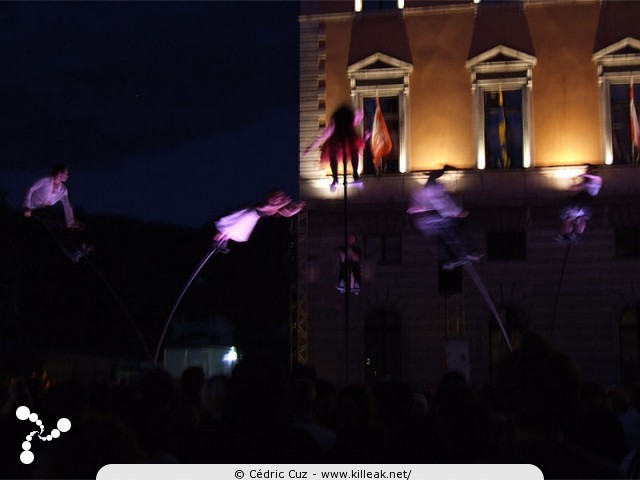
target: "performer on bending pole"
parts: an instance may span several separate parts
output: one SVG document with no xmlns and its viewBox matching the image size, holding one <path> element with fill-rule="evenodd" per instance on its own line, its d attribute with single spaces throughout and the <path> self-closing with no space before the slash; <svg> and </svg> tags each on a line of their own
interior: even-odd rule
<svg viewBox="0 0 640 480">
<path fill-rule="evenodd" d="M 464 210 L 458 206 L 438 180 L 447 171 L 454 168 L 446 166 L 431 173 L 425 186 L 414 194 L 410 206 L 407 211 L 410 215 L 414 224 L 430 241 L 430 245 L 441 263 L 444 270 L 450 270 L 463 264 L 477 261 L 481 256 L 475 252 L 470 240 L 461 230 L 459 224 L 459 219 L 467 217 L 468 211 Z"/>
<path fill-rule="evenodd" d="M 560 217 L 563 223 L 562 233 L 556 237 L 558 241 L 579 241 L 585 229 L 587 221 L 591 218 L 593 211 L 593 200 L 598 194 L 602 186 L 602 179 L 597 173 L 597 168 L 592 165 L 587 165 L 585 173 L 578 176 L 580 182 L 572 186 L 571 191 L 579 191 L 561 211 Z"/>
<path fill-rule="evenodd" d="M 266 202 L 255 207 L 242 209 L 223 217 L 215 223 L 217 229 L 212 246 L 197 266 L 184 286 L 172 308 L 159 339 L 156 349 L 153 362 L 156 366 L 160 351 L 169 325 L 181 301 L 192 282 L 212 255 L 219 253 L 228 253 L 227 241 L 232 240 L 239 243 L 248 241 L 257 223 L 263 217 L 278 216 L 290 217 L 298 213 L 305 205 L 304 201 L 295 202 L 280 189 L 275 189 L 268 194 Z"/>
<path fill-rule="evenodd" d="M 68 197 L 68 192 L 65 184 L 69 177 L 69 172 L 67 166 L 63 164 L 56 164 L 52 169 L 52 174 L 37 181 L 30 187 L 25 197 L 23 213 L 25 217 L 33 217 L 40 221 L 50 232 L 61 249 L 72 261 L 77 262 L 91 251 L 93 247 L 88 247 L 79 237 L 78 232 L 84 229 L 84 225 L 75 219 L 73 210 Z M 60 211 L 52 207 L 59 202 L 63 205 L 64 220 Z"/>
<path fill-rule="evenodd" d="M 345 293 L 347 283 L 351 292 L 355 295 L 359 295 L 361 286 L 361 266 L 362 250 L 357 244 L 357 235 L 352 231 L 348 237 L 348 255 L 345 256 L 344 245 L 337 248 L 339 263 L 339 271 L 338 282 L 336 286 L 338 292 Z"/>
<path fill-rule="evenodd" d="M 295 202 L 280 189 L 275 189 L 268 194 L 266 202 L 254 208 L 247 208 L 239 210 L 218 220 L 215 224 L 218 232 L 214 235 L 214 249 L 222 253 L 228 253 L 227 243 L 229 239 L 237 242 L 244 242 L 248 241 L 256 225 L 260 218 L 274 216 L 290 217 L 298 213 L 305 205 L 304 201 Z"/>
</svg>

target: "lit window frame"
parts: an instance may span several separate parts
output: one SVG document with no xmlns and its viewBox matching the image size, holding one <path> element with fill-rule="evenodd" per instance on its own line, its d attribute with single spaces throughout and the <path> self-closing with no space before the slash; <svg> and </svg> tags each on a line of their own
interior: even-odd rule
<svg viewBox="0 0 640 480">
<path fill-rule="evenodd" d="M 485 93 L 520 89 L 522 93 L 523 166 L 523 168 L 532 167 L 532 71 L 537 62 L 535 57 L 505 46 L 499 45 L 467 61 L 465 66 L 471 71 L 471 78 L 474 116 L 476 155 L 476 167 L 481 170 L 486 169 L 485 106 Z M 494 57 L 509 58 L 510 60 L 494 61 Z"/>
<path fill-rule="evenodd" d="M 358 109 L 363 109 L 365 97 L 397 97 L 399 105 L 399 170 L 400 174 L 410 171 L 409 144 L 409 77 L 414 68 L 411 64 L 379 52 L 348 66 L 347 73 L 350 85 L 352 103 Z M 384 64 L 385 68 L 370 68 L 372 65 Z M 362 169 L 362 160 L 359 167 Z"/>
<path fill-rule="evenodd" d="M 606 165 L 613 165 L 613 143 L 610 86 L 621 84 L 630 85 L 632 79 L 640 84 L 640 40 L 631 37 L 627 37 L 593 54 L 592 58 L 597 67 L 598 73 L 598 80 L 601 126 L 601 135 L 603 147 L 602 154 Z M 636 49 L 638 53 L 616 53 L 622 50 L 629 49 Z"/>
</svg>

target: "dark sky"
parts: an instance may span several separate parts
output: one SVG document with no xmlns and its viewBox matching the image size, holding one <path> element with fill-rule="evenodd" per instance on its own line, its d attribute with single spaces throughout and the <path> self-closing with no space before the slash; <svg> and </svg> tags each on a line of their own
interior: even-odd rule
<svg viewBox="0 0 640 480">
<path fill-rule="evenodd" d="M 69 192 L 73 207 L 89 214 L 104 213 L 130 216 L 147 220 L 199 227 L 241 204 L 260 200 L 266 191 L 278 185 L 297 195 L 298 149 L 298 1 L 215 1 L 207 2 L 0 2 L 0 190 L 12 207 L 18 208 L 30 183 L 48 174 L 53 163 L 64 162 L 70 167 Z"/>
</svg>

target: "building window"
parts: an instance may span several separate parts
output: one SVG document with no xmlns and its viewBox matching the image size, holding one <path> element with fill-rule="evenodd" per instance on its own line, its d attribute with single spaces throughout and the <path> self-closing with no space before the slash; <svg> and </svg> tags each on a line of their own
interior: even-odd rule
<svg viewBox="0 0 640 480">
<path fill-rule="evenodd" d="M 405 1 L 403 0 L 354 0 L 354 12 L 361 12 L 363 11 L 368 12 L 383 11 L 388 10 L 403 9 Z"/>
<path fill-rule="evenodd" d="M 616 228 L 615 231 L 616 253 L 617 258 L 636 258 L 640 257 L 640 228 L 636 227 L 631 227 L 629 228 Z"/>
<path fill-rule="evenodd" d="M 478 169 L 505 168 L 527 168 L 531 166 L 532 151 L 531 146 L 531 104 L 532 70 L 537 61 L 535 57 L 500 45 L 469 60 L 466 65 L 471 72 L 474 107 L 476 147 L 476 163 Z"/>
<path fill-rule="evenodd" d="M 484 116 L 485 164 L 487 169 L 522 168 L 524 163 L 522 108 L 522 89 L 515 90 L 484 91 Z"/>
<path fill-rule="evenodd" d="M 640 347 L 640 331 L 638 321 L 638 315 L 639 307 L 636 305 L 625 310 L 621 316 L 619 322 L 620 361 L 621 375 L 621 383 L 624 385 L 636 385 L 640 369 L 639 355 Z"/>
<path fill-rule="evenodd" d="M 610 84 L 609 90 L 611 121 L 611 130 L 612 156 L 611 163 L 616 164 L 635 164 L 639 163 L 639 154 L 637 149 L 633 144 L 631 140 L 630 97 L 630 90 L 631 86 L 627 84 Z M 640 98 L 640 85 L 633 85 L 635 99 Z M 634 102 L 637 111 L 640 104 L 637 100 Z"/>
<path fill-rule="evenodd" d="M 399 0 L 361 0 L 363 5 L 363 9 L 365 12 L 374 11 L 393 10 L 401 8 Z"/>
<path fill-rule="evenodd" d="M 402 264 L 402 236 L 398 233 L 388 233 L 384 234 L 378 233 L 373 234 L 367 234 L 365 237 L 365 247 L 369 257 L 376 261 L 381 265 Z"/>
<path fill-rule="evenodd" d="M 386 174 L 403 173 L 409 170 L 408 141 L 408 124 L 409 112 L 408 108 L 409 82 L 409 77 L 413 69 L 411 64 L 378 52 L 349 66 L 347 71 L 351 86 L 352 103 L 356 108 L 361 109 L 365 112 L 365 125 L 361 128 L 371 130 L 376 107 L 375 98 L 379 98 L 381 109 L 390 134 L 393 147 L 391 154 L 386 158 L 387 162 Z M 375 173 L 371 159 L 371 154 L 368 142 L 361 168 L 364 174 Z"/>
<path fill-rule="evenodd" d="M 487 232 L 487 260 L 491 262 L 512 261 L 522 261 L 526 260 L 526 232 L 523 230 L 517 230 L 513 231 L 497 231 Z"/>
<path fill-rule="evenodd" d="M 630 115 L 630 102 L 631 84 L 634 92 L 636 111 L 640 105 L 640 74 L 640 41 L 633 38 L 628 37 L 595 53 L 592 58 L 598 67 L 598 80 L 600 92 L 601 124 L 605 164 L 637 164 L 639 160 L 638 149 L 634 147 L 631 140 Z"/>
</svg>

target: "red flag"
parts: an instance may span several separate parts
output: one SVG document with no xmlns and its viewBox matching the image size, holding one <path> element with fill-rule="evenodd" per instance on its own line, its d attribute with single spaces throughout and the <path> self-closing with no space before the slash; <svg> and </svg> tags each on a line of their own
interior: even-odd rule
<svg viewBox="0 0 640 480">
<path fill-rule="evenodd" d="M 392 149 L 392 142 L 379 104 L 379 100 L 376 96 L 376 109 L 372 129 L 372 133 L 370 146 L 373 157 L 373 163 L 377 173 L 381 173 L 381 161 L 383 157 L 389 155 Z"/>
<path fill-rule="evenodd" d="M 634 97 L 634 93 L 633 80 L 630 85 L 630 101 L 629 105 L 630 111 L 630 131 L 631 141 L 633 146 L 637 152 L 640 151 L 640 126 L 635 106 Z"/>
</svg>

